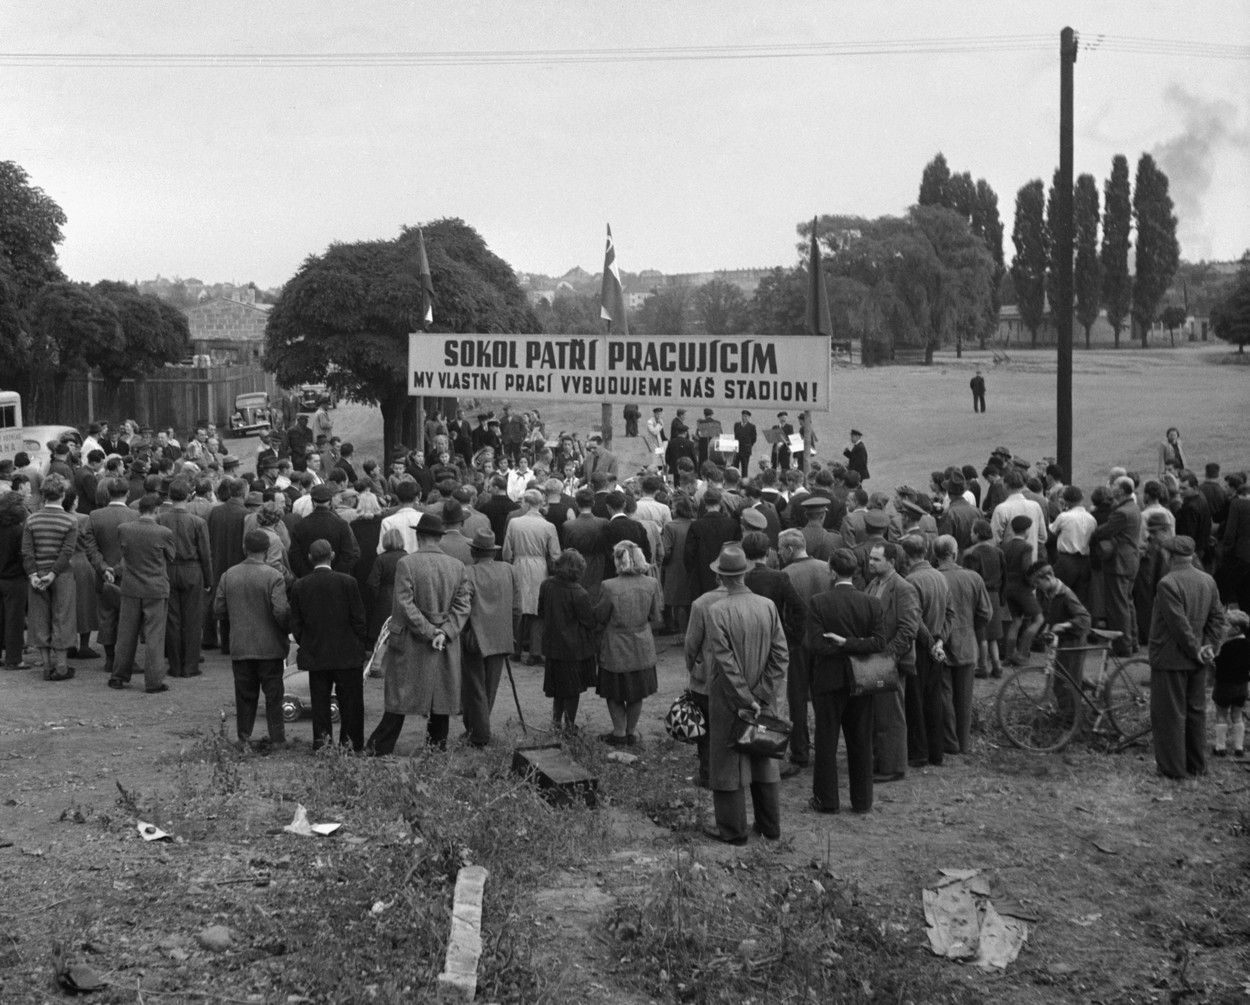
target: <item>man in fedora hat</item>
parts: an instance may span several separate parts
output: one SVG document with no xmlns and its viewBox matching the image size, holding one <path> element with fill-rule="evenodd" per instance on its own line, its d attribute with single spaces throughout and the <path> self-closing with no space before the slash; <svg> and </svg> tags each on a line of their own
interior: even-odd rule
<svg viewBox="0 0 1250 1005">
<path fill-rule="evenodd" d="M 378 756 L 393 753 L 407 714 L 427 717 L 427 745 L 445 749 L 450 717 L 461 710 L 461 635 L 471 612 L 472 587 L 462 562 L 442 552 L 439 543 L 443 533 L 441 517 L 426 514 L 416 527 L 418 550 L 404 557 L 397 565 L 391 619 L 392 628 L 384 660 L 385 690 L 384 715 L 366 743 L 367 751 Z"/>
<path fill-rule="evenodd" d="M 498 548 L 490 528 L 481 528 L 471 537 L 470 546 L 473 561 L 466 570 L 472 593 L 469 623 L 462 637 L 461 701 L 464 724 L 469 742 L 476 747 L 486 746 L 491 738 L 490 721 L 497 690 L 506 661 L 514 646 L 513 625 L 520 608 L 515 566 L 495 560 Z"/>
<path fill-rule="evenodd" d="M 776 708 L 783 690 L 789 655 L 780 616 L 774 603 L 751 592 L 743 580 L 751 566 L 740 544 L 726 543 L 710 567 L 726 591 L 724 598 L 707 611 L 707 628 L 712 638 L 712 666 L 707 668 L 709 696 L 709 770 L 716 824 L 704 832 L 709 838 L 740 846 L 748 840 L 744 790 L 751 788 L 755 832 L 773 841 L 780 837 L 779 768 L 777 760 L 738 753 L 733 744 L 742 731 L 741 713 L 749 715 Z"/>
</svg>

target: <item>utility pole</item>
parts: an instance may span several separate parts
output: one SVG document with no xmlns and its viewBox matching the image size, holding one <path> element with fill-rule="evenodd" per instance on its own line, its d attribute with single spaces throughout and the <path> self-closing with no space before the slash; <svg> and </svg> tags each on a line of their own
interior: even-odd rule
<svg viewBox="0 0 1250 1005">
<path fill-rule="evenodd" d="M 1059 179 L 1056 193 L 1058 232 L 1052 236 L 1058 248 L 1058 302 L 1051 305 L 1056 317 L 1058 350 L 1057 371 L 1056 424 L 1057 440 L 1056 461 L 1070 484 L 1074 477 L 1072 451 L 1073 429 L 1072 380 L 1073 343 L 1073 156 L 1074 66 L 1077 54 L 1077 39 L 1074 30 L 1066 26 L 1060 34 L 1060 114 Z"/>
</svg>

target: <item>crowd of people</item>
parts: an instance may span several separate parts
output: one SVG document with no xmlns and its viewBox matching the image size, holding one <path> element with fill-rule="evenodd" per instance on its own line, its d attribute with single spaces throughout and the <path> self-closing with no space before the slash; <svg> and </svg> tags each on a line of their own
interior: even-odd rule
<svg viewBox="0 0 1250 1005">
<path fill-rule="evenodd" d="M 746 792 L 751 794 L 756 834 L 778 837 L 780 782 L 811 770 L 811 810 L 840 811 L 837 746 L 845 740 L 850 812 L 869 812 L 875 786 L 970 751 L 973 681 L 1030 661 L 1043 633 L 1077 647 L 1095 626 L 1112 631 L 1118 653 L 1149 652 L 1156 761 L 1161 774 L 1184 778 L 1205 772 L 1207 675 L 1216 677 L 1216 754 L 1243 755 L 1250 572 L 1250 486 L 1208 462 L 1201 479 L 1186 463 L 1179 433 L 1171 429 L 1150 475 L 1115 468 L 1087 495 L 1052 462 L 1030 463 L 999 447 L 983 465 L 955 464 L 930 473 L 922 486 L 871 492 L 865 438 L 853 429 L 841 462 L 821 464 L 806 414 L 797 440 L 783 411 L 763 439 L 768 453 L 751 461 L 760 438 L 747 411 L 735 422 L 731 452 L 710 409 L 692 430 L 682 408 L 668 425 L 657 407 L 640 434 L 636 407 L 628 431 L 645 437 L 654 464 L 627 476 L 600 434 L 548 436 L 537 411 L 428 417 L 420 445 L 395 450 L 384 468 L 335 436 L 327 413 L 262 434 L 254 470 L 226 452 L 207 422 L 181 441 L 173 433 L 92 425 L 81 443 L 56 443 L 47 473 L 40 476 L 23 455 L 0 463 L 0 590 L 6 670 L 41 662 L 47 682 L 73 678 L 75 661 L 102 659 L 109 687 L 129 688 L 140 653 L 146 693 L 167 691 L 167 678 L 199 677 L 202 650 L 217 648 L 233 662 L 239 744 L 249 745 L 263 694 L 269 744 L 284 743 L 283 676 L 293 636 L 299 668 L 309 671 L 314 746 L 332 742 L 331 698 L 340 711 L 339 742 L 376 756 L 393 752 L 407 715 L 423 717 L 427 744 L 446 747 L 452 718 L 461 715 L 468 743 L 489 743 L 493 703 L 508 658 L 541 665 L 554 731 L 577 732 L 580 700 L 590 688 L 604 700 L 612 728 L 599 738 L 610 746 L 639 746 L 642 706 L 657 690 L 657 634 L 683 644 L 691 694 L 708 726 L 698 745 L 698 781 L 713 791 L 718 841 L 747 841 Z M 788 763 L 736 752 L 743 719 L 765 710 L 793 720 Z M 899 671 L 899 689 L 858 695 L 849 656 L 888 653 Z M 386 678 L 384 717 L 365 737 L 362 672 L 367 663 Z"/>
</svg>

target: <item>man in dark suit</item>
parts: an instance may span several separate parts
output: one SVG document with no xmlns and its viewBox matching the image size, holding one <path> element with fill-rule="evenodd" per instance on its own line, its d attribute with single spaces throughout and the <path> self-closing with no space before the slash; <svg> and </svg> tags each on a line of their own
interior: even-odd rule
<svg viewBox="0 0 1250 1005">
<path fill-rule="evenodd" d="M 139 501 L 138 520 L 124 524 L 118 530 L 123 572 L 120 588 L 121 598 L 115 666 L 107 684 L 116 690 L 126 686 L 131 678 L 140 629 L 144 632 L 144 660 L 145 692 L 151 694 L 169 691 L 165 682 L 165 637 L 170 586 L 168 568 L 175 555 L 173 532 L 157 523 L 156 514 L 161 501 L 158 495 L 148 494 Z"/>
<path fill-rule="evenodd" d="M 218 487 L 218 498 L 222 501 L 210 511 L 207 520 L 211 551 L 211 562 L 216 581 L 212 584 L 215 592 L 225 570 L 244 560 L 244 524 L 247 512 L 243 501 L 248 488 L 246 481 L 225 477 Z M 229 611 L 220 618 L 220 625 L 217 616 L 206 618 L 203 647 L 211 649 L 217 646 L 219 637 L 222 655 L 229 655 Z"/>
<path fill-rule="evenodd" d="M 363 749 L 363 666 L 366 654 L 367 631 L 364 607 L 358 585 L 353 576 L 332 570 L 335 554 L 329 542 L 320 538 L 311 542 L 307 557 L 313 570 L 293 584 L 290 597 L 290 627 L 298 645 L 297 664 L 301 670 L 308 671 L 313 723 L 313 745 L 315 750 L 333 741 L 331 710 L 331 691 L 337 696 L 340 714 L 340 746 L 349 744 L 356 753 Z"/>
<path fill-rule="evenodd" d="M 119 596 L 115 583 L 119 576 L 121 554 L 118 530 L 122 525 L 138 519 L 138 513 L 126 504 L 129 487 L 125 480 L 119 478 L 108 481 L 109 503 L 92 511 L 89 519 L 101 564 L 97 568 L 98 577 L 100 625 L 97 638 L 105 653 L 104 672 L 111 677 L 114 666 L 118 624 Z"/>
<path fill-rule="evenodd" d="M 74 472 L 74 484 L 77 495 L 77 513 L 89 515 L 96 506 L 97 480 L 104 466 L 105 456 L 101 449 L 92 449 L 84 459 L 85 463 Z"/>
<path fill-rule="evenodd" d="M 624 512 L 626 503 L 624 495 L 618 491 L 613 491 L 606 494 L 605 503 L 608 513 L 608 524 L 604 531 L 606 552 L 610 556 L 615 545 L 621 541 L 628 540 L 638 545 L 647 561 L 651 561 L 652 556 L 648 536 L 645 529 L 640 522 L 629 517 Z M 614 562 L 608 557 L 603 578 L 614 578 L 616 574 Z"/>
<path fill-rule="evenodd" d="M 586 569 L 582 576 L 581 583 L 594 601 L 598 600 L 608 561 L 607 528 L 608 520 L 595 515 L 593 509 L 595 498 L 592 489 L 583 487 L 575 494 L 575 503 L 578 509 L 577 515 L 565 521 L 560 531 L 561 548 L 571 548 L 579 552 L 586 561 Z"/>
<path fill-rule="evenodd" d="M 869 478 L 867 449 L 863 442 L 862 433 L 856 429 L 851 429 L 850 434 L 850 445 L 842 451 L 847 459 L 847 469 L 856 471 L 859 475 L 862 483 Z"/>
<path fill-rule="evenodd" d="M 169 672 L 172 677 L 199 677 L 206 587 L 213 583 L 211 548 L 206 521 L 188 511 L 189 485 L 176 479 L 169 487 L 169 509 L 158 516 L 158 523 L 173 532 L 175 554 L 169 569 L 170 590 L 167 621 L 166 654 L 169 659 Z"/>
<path fill-rule="evenodd" d="M 723 512 L 721 491 L 714 486 L 709 486 L 702 498 L 706 513 L 693 521 L 688 531 L 682 558 L 692 585 L 691 596 L 697 596 L 716 588 L 717 579 L 710 566 L 718 557 L 723 544 L 740 539 L 741 529 L 738 521 Z"/>
<path fill-rule="evenodd" d="M 602 436 L 595 434 L 590 437 L 583 469 L 583 476 L 588 482 L 594 474 L 600 472 L 607 476 L 610 483 L 615 481 L 618 476 L 619 463 L 616 456 L 604 448 Z"/>
<path fill-rule="evenodd" d="M 690 440 L 689 431 L 683 424 L 680 430 L 671 437 L 665 451 L 664 460 L 667 471 L 675 478 L 676 477 L 678 461 L 683 457 L 688 458 L 694 466 L 698 457 L 694 443 Z M 673 420 L 676 427 L 677 420 Z"/>
<path fill-rule="evenodd" d="M 809 804 L 817 813 L 836 813 L 839 807 L 836 758 L 840 728 L 845 737 L 852 812 L 865 813 L 871 809 L 873 796 L 873 699 L 871 695 L 852 696 L 853 675 L 847 656 L 881 652 L 885 644 L 884 617 L 880 601 L 856 590 L 851 579 L 859 567 L 856 557 L 848 548 L 835 551 L 830 563 L 835 580 L 832 590 L 815 595 L 809 603 L 805 639 L 811 670 L 811 695 L 815 716 L 813 795 Z"/>
<path fill-rule="evenodd" d="M 328 541 L 335 555 L 333 565 L 336 572 L 349 574 L 360 557 L 359 545 L 348 523 L 332 511 L 330 507 L 334 497 L 334 490 L 328 484 L 314 486 L 310 494 L 314 505 L 313 511 L 291 530 L 290 564 L 297 577 L 305 576 L 314 570 L 308 551 L 315 540 L 322 539 Z"/>
<path fill-rule="evenodd" d="M 781 570 L 767 567 L 766 560 L 770 549 L 767 535 L 761 531 L 752 531 L 743 535 L 742 544 L 743 551 L 751 565 L 744 577 L 745 586 L 754 593 L 773 601 L 781 618 L 788 648 L 793 652 L 802 642 L 804 615 L 802 603 L 789 576 Z"/>
<path fill-rule="evenodd" d="M 733 431 L 737 444 L 737 459 L 738 467 L 743 477 L 749 477 L 749 465 L 752 451 L 757 439 L 757 429 L 751 421 L 751 412 L 744 409 L 741 413 L 741 420 L 734 424 Z"/>
<path fill-rule="evenodd" d="M 1124 476 L 1117 479 L 1112 487 L 1112 501 L 1114 508 L 1105 523 L 1095 528 L 1091 537 L 1091 547 L 1098 547 L 1100 542 L 1109 542 L 1110 553 L 1101 556 L 1101 569 L 1104 580 L 1107 628 L 1124 634 L 1112 644 L 1117 655 L 1129 655 L 1136 650 L 1139 636 L 1132 590 L 1140 563 L 1141 514 L 1136 501 L 1134 484 L 1131 478 Z"/>
</svg>

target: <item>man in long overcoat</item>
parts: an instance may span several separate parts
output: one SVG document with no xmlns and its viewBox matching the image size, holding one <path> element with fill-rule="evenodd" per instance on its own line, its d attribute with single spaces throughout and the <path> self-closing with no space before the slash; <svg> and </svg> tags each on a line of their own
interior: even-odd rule
<svg viewBox="0 0 1250 1005">
<path fill-rule="evenodd" d="M 470 543 L 473 564 L 467 567 L 467 576 L 472 588 L 471 611 L 462 649 L 461 700 L 464 723 L 470 743 L 476 746 L 486 746 L 491 739 L 490 721 L 497 690 L 506 661 L 514 646 L 513 623 L 520 602 L 515 566 L 495 560 L 496 546 L 493 532 L 487 527 L 477 531 Z"/>
<path fill-rule="evenodd" d="M 1101 571 L 1104 578 L 1107 628 L 1124 633 L 1112 645 L 1118 655 L 1128 655 L 1136 650 L 1139 636 L 1132 596 L 1132 589 L 1140 562 L 1141 513 L 1136 501 L 1132 479 L 1125 477 L 1117 478 L 1112 488 L 1113 509 L 1106 522 L 1095 529 L 1090 540 L 1094 548 L 1104 541 L 1109 542 L 1110 554 L 1102 553 Z"/>
<path fill-rule="evenodd" d="M 901 686 L 906 673 L 915 680 L 916 670 L 914 645 L 921 617 L 919 596 L 914 586 L 896 572 L 895 561 L 897 550 L 895 544 L 883 542 L 872 545 L 868 557 L 868 568 L 871 578 L 866 588 L 868 595 L 879 599 L 884 615 L 885 651 L 894 656 L 898 665 Z M 903 691 L 887 691 L 873 694 L 873 738 L 874 782 L 888 782 L 903 779 L 907 765 L 907 734 Z"/>
<path fill-rule="evenodd" d="M 952 712 L 956 744 L 961 754 L 969 752 L 972 703 L 975 673 L 981 646 L 992 611 L 987 589 L 980 575 L 969 569 L 961 568 L 956 561 L 960 546 L 954 536 L 947 534 L 939 537 L 934 545 L 934 555 L 939 573 L 945 577 L 950 593 L 952 615 L 945 638 L 947 659 L 943 671 L 943 701 L 947 708 L 946 737 L 950 738 Z"/>
<path fill-rule="evenodd" d="M 464 563 L 442 552 L 438 544 L 444 530 L 439 516 L 425 515 L 417 526 L 418 550 L 400 561 L 396 570 L 390 634 L 384 659 L 384 715 L 366 743 L 366 750 L 378 756 L 392 753 L 407 715 L 427 716 L 427 744 L 445 749 L 450 717 L 460 711 L 461 646 L 458 639 L 470 615 L 472 591 Z"/>
<path fill-rule="evenodd" d="M 525 660 L 526 665 L 532 665 L 541 654 L 541 620 L 537 617 L 539 588 L 548 575 L 551 562 L 558 558 L 561 550 L 555 527 L 540 512 L 546 499 L 541 491 L 531 488 L 522 495 L 522 512 L 508 521 L 503 541 L 502 558 L 513 565 L 520 615 L 516 630 L 515 646 L 519 649 L 528 641 L 529 653 Z"/>
<path fill-rule="evenodd" d="M 712 635 L 713 665 L 708 669 L 710 784 L 712 789 L 716 826 L 704 832 L 713 839 L 736 845 L 745 844 L 748 837 L 744 791 L 749 786 L 753 804 L 755 832 L 772 841 L 780 838 L 779 784 L 781 778 L 777 759 L 740 754 L 732 745 L 743 730 L 739 712 L 776 712 L 784 691 L 789 655 L 781 619 L 773 602 L 750 591 L 743 580 L 750 565 L 740 545 L 726 544 L 711 567 L 727 594 L 707 611 L 707 629 Z"/>
</svg>

